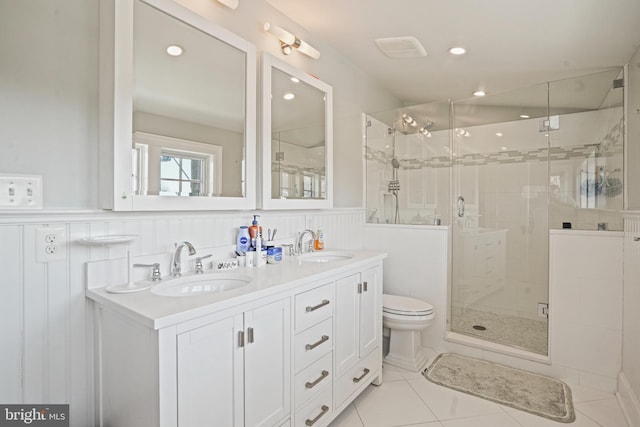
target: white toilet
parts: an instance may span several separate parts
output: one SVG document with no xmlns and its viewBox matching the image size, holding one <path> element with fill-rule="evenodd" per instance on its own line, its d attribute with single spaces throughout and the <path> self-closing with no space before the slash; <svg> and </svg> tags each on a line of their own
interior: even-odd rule
<svg viewBox="0 0 640 427">
<path fill-rule="evenodd" d="M 389 354 L 384 358 L 385 363 L 416 372 L 421 372 L 426 366 L 428 359 L 427 350 L 421 346 L 421 331 L 429 326 L 435 315 L 433 306 L 427 302 L 413 298 L 393 295 L 383 294 L 383 326 L 390 329 L 390 335 Z"/>
</svg>

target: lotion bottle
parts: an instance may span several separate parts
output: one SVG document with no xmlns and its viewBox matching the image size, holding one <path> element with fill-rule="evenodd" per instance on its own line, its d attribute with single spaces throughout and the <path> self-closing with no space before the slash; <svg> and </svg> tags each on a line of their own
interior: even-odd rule
<svg viewBox="0 0 640 427">
<path fill-rule="evenodd" d="M 318 251 L 319 250 L 323 250 L 324 248 L 324 236 L 323 232 L 321 228 L 318 228 L 316 236 L 316 240 L 314 242 L 314 250 Z"/>
</svg>

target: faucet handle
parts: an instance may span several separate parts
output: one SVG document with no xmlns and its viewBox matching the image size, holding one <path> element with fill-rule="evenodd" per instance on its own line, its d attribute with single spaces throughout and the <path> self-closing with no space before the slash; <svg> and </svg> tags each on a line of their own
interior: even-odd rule
<svg viewBox="0 0 640 427">
<path fill-rule="evenodd" d="M 288 256 L 293 256 L 295 255 L 294 244 L 282 244 L 280 245 L 284 248 L 288 248 L 288 250 L 286 254 Z"/>
<path fill-rule="evenodd" d="M 209 254 L 201 257 L 197 257 L 195 261 L 195 274 L 202 274 L 203 272 L 203 267 L 202 260 L 208 258 L 210 258 L 212 255 L 213 254 Z"/>
<path fill-rule="evenodd" d="M 140 268 L 142 267 L 147 268 L 152 268 L 152 272 L 150 280 L 153 282 L 162 280 L 161 277 L 160 268 L 160 264 L 158 263 L 146 264 L 135 263 L 137 264 L 133 264 L 133 267 Z"/>
</svg>

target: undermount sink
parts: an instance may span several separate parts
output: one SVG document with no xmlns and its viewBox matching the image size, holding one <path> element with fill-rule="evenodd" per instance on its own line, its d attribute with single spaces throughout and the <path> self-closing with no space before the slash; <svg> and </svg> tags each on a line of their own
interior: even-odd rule
<svg viewBox="0 0 640 427">
<path fill-rule="evenodd" d="M 214 293 L 220 293 L 242 287 L 250 283 L 252 279 L 250 276 L 234 273 L 212 273 L 203 275 L 194 275 L 167 280 L 156 285 L 151 288 L 151 293 L 162 296 L 178 297 L 189 296 L 195 296 Z"/>
<path fill-rule="evenodd" d="M 353 254 L 347 252 L 337 251 L 323 251 L 317 252 L 307 253 L 299 256 L 299 259 L 303 262 L 309 262 L 324 263 L 338 261 L 342 261 L 347 260 L 353 257 Z"/>
</svg>

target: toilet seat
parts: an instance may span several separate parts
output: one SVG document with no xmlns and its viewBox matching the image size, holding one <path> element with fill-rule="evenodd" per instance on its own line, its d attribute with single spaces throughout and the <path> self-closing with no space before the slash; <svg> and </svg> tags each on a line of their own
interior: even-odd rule
<svg viewBox="0 0 640 427">
<path fill-rule="evenodd" d="M 394 295 L 383 294 L 383 312 L 386 313 L 398 316 L 414 316 L 418 317 L 423 316 L 428 316 L 433 314 L 434 308 L 432 305 L 424 301 L 412 298 Z"/>
</svg>

